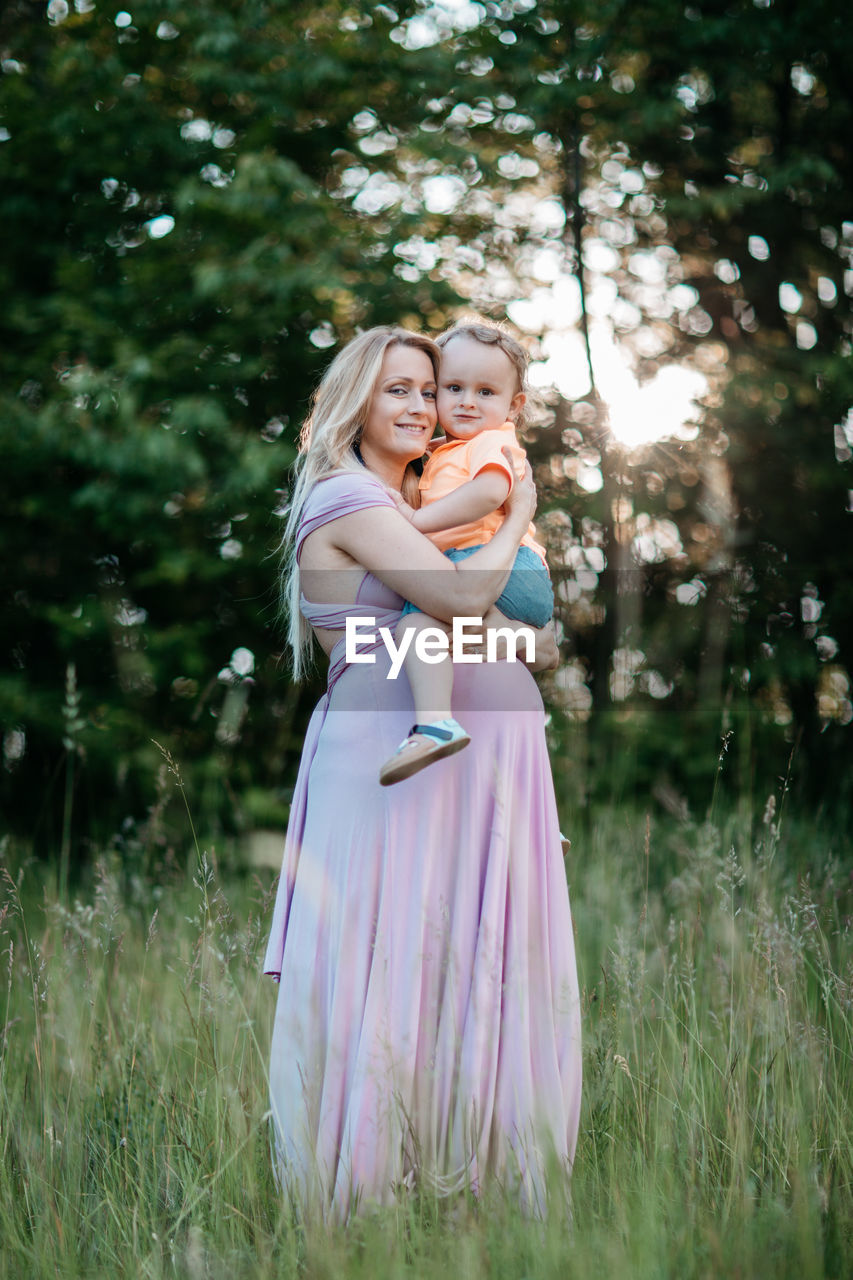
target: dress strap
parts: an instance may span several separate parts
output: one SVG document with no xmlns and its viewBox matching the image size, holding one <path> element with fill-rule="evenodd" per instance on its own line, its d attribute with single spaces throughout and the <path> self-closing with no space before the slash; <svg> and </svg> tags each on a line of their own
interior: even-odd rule
<svg viewBox="0 0 853 1280">
<path fill-rule="evenodd" d="M 384 610 L 374 605 L 367 605 L 336 603 L 325 603 L 310 601 L 301 593 L 300 598 L 300 611 L 309 623 L 313 626 L 331 630 L 345 630 L 347 617 L 365 618 L 381 616 L 382 620 L 377 622 L 377 626 L 395 625 L 399 615 L 399 611 Z"/>
<path fill-rule="evenodd" d="M 379 633 L 379 628 L 386 627 L 393 630 L 400 618 L 400 611 L 384 609 L 374 605 L 341 604 L 312 602 L 300 595 L 300 611 L 312 625 L 331 630 L 345 630 L 347 617 L 372 619 L 373 640 L 359 637 L 356 652 L 364 655 L 376 653 L 383 645 L 384 641 Z M 331 691 L 338 679 L 349 665 L 346 660 L 346 640 L 343 636 L 334 646 L 330 654 L 327 684 L 327 693 Z"/>
</svg>

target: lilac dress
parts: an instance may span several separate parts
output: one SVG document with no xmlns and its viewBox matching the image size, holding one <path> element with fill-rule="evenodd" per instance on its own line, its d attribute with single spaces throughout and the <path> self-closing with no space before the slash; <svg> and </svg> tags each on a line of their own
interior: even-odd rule
<svg viewBox="0 0 853 1280">
<path fill-rule="evenodd" d="M 296 784 L 265 970 L 281 980 L 271 1047 L 270 1090 L 278 1171 L 284 1187 L 301 1207 L 340 1219 L 416 1184 L 445 1193 L 497 1179 L 516 1190 L 531 1213 L 544 1213 L 547 1197 L 565 1190 L 545 1181 L 547 1168 L 570 1169 L 577 1137 L 581 1087 L 580 1017 L 572 925 L 540 694 L 520 661 L 455 667 L 453 710 L 472 735 L 469 748 L 390 788 L 379 787 L 377 771 L 412 726 L 413 705 L 405 673 L 389 681 L 387 651 L 377 648 L 375 665 L 345 665 L 343 637 L 331 655 L 328 690 L 310 720 Z M 296 544 L 321 525 L 356 510 L 394 503 L 372 475 L 345 473 L 317 483 L 306 502 Z M 354 606 L 302 601 L 302 612 L 315 625 L 343 629 L 347 615 L 375 617 L 377 626 L 395 626 L 403 601 L 371 575 L 365 573 Z"/>
</svg>

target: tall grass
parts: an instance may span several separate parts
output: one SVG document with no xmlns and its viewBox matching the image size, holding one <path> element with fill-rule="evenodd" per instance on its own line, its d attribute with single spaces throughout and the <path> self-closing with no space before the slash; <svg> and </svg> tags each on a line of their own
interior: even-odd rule
<svg viewBox="0 0 853 1280">
<path fill-rule="evenodd" d="M 298 1228 L 281 1202 L 270 1166 L 265 1072 L 275 989 L 259 972 L 270 906 L 270 877 L 222 876 L 206 853 L 191 853 L 192 870 L 132 875 L 115 850 L 100 858 L 86 887 L 70 898 L 40 888 L 41 867 L 16 861 L 6 847 L 0 929 L 0 1276 L 281 1277 L 523 1277 L 829 1277 L 850 1275 L 853 1252 L 853 967 L 851 878 L 843 836 L 818 838 L 804 822 L 780 831 L 770 803 L 756 834 L 725 813 L 708 822 L 672 816 L 649 821 L 602 814 L 572 849 L 569 869 L 583 997 L 585 1103 L 573 1180 L 573 1221 L 528 1222 L 498 1193 L 480 1205 L 416 1197 L 342 1229 Z"/>
</svg>

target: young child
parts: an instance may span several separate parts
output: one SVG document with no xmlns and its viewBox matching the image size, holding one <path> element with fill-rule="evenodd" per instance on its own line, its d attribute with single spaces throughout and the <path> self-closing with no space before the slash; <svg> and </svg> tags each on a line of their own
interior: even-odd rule
<svg viewBox="0 0 853 1280">
<path fill-rule="evenodd" d="M 494 325 L 462 324 L 438 337 L 442 358 L 437 397 L 438 420 L 447 437 L 433 448 L 419 483 L 421 508 L 402 507 L 415 526 L 456 562 L 488 542 L 503 522 L 502 506 L 526 459 L 514 431 L 525 402 L 524 383 L 528 355 L 514 339 Z M 458 751 L 470 742 L 470 737 L 450 712 L 453 672 L 450 660 L 428 665 L 415 657 L 413 636 L 404 663 L 413 693 L 417 724 L 380 770 L 380 783 L 387 786 L 407 778 L 434 761 Z M 533 524 L 529 525 L 503 592 L 494 605 L 505 617 L 539 628 L 545 626 L 553 614 L 553 591 L 542 546 L 535 540 Z M 406 603 L 397 632 L 436 626 L 436 621 Z M 514 468 L 502 450 L 509 448 Z"/>
</svg>

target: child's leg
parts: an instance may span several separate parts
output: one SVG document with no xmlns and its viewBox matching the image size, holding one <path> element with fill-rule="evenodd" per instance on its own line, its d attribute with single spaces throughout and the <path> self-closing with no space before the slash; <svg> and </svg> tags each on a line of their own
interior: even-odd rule
<svg viewBox="0 0 853 1280">
<path fill-rule="evenodd" d="M 412 690 L 416 723 L 427 723 L 452 718 L 451 705 L 453 681 L 453 671 L 448 644 L 448 650 L 439 661 L 425 662 L 418 657 L 416 649 L 420 637 L 426 630 L 439 628 L 447 634 L 448 630 L 435 619 L 420 612 L 403 614 L 397 626 L 394 639 L 397 645 L 408 643 L 403 665 Z M 411 641 L 404 640 L 406 631 L 412 631 Z M 436 644 L 432 650 L 439 650 Z"/>
<path fill-rule="evenodd" d="M 411 610 L 402 615 L 395 632 L 396 646 L 407 645 L 403 665 L 412 689 L 416 720 L 409 734 L 380 769 L 379 780 L 381 785 L 391 785 L 411 776 L 435 761 L 454 753 L 469 744 L 470 739 L 464 728 L 452 717 L 451 706 L 453 671 L 448 644 L 447 651 L 442 653 L 440 643 L 427 648 L 439 661 L 425 662 L 419 656 L 416 649 L 419 638 L 428 629 L 446 631 L 443 625 L 427 615 Z"/>
</svg>

